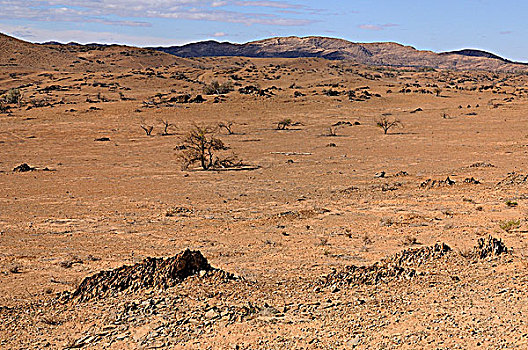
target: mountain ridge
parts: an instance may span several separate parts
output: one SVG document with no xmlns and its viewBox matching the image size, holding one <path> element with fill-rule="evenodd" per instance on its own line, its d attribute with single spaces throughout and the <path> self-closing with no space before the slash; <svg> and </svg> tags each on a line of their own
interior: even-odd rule
<svg viewBox="0 0 528 350">
<path fill-rule="evenodd" d="M 477 49 L 465 49 L 440 53 L 424 50 L 418 50 L 414 47 L 393 42 L 358 43 L 342 39 L 316 36 L 302 37 L 293 36 L 268 38 L 241 44 L 211 40 L 178 46 L 141 48 L 127 45 L 93 43 L 85 45 L 72 42 L 65 44 L 56 42 L 34 43 L 25 41 L 0 33 L 0 65 L 6 67 L 13 65 L 38 68 L 50 68 L 71 65 L 78 59 L 78 54 L 89 49 L 97 49 L 115 56 L 123 49 L 132 50 L 134 56 L 148 57 L 149 53 L 156 53 L 159 60 L 158 64 L 169 61 L 168 56 L 175 58 L 234 56 L 258 58 L 321 58 L 331 60 L 349 60 L 361 64 L 373 66 L 406 67 L 463 70 L 514 71 L 528 71 L 528 63 L 515 62 L 492 53 Z M 152 61 L 152 59 L 141 58 L 142 64 Z"/>
<path fill-rule="evenodd" d="M 493 53 L 475 49 L 466 49 L 438 53 L 425 50 L 418 50 L 414 47 L 393 42 L 380 42 L 366 43 L 352 42 L 344 39 L 315 36 L 302 37 L 291 36 L 287 37 L 276 37 L 247 42 L 242 44 L 209 40 L 177 46 L 170 46 L 148 47 L 151 49 L 186 58 L 197 57 L 237 56 L 259 58 L 288 58 L 311 57 L 323 58 L 333 60 L 354 60 L 360 63 L 370 65 L 403 66 L 469 70 L 474 69 L 497 70 L 522 70 L 527 69 L 528 63 L 510 61 Z"/>
</svg>

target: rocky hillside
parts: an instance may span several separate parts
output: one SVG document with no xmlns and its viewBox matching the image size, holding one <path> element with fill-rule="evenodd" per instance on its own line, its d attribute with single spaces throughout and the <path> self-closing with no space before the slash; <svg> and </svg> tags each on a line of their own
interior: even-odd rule
<svg viewBox="0 0 528 350">
<path fill-rule="evenodd" d="M 176 57 L 159 51 L 122 45 L 109 45 L 95 44 L 83 45 L 75 43 L 62 44 L 57 42 L 49 42 L 42 44 L 38 44 L 25 41 L 0 33 L 0 68 L 11 71 L 18 71 L 23 70 L 27 71 L 54 70 L 80 71 L 104 69 L 111 71 L 126 69 L 141 69 L 147 67 L 153 68 L 161 66 L 168 66 L 173 64 L 184 65 L 191 65 L 188 60 Z"/>
<path fill-rule="evenodd" d="M 31 69 L 49 69 L 70 64 L 74 61 L 75 57 L 71 54 L 59 52 L 58 50 L 48 47 L 41 46 L 17 39 L 0 33 L 0 67 L 4 68 Z"/>
<path fill-rule="evenodd" d="M 413 47 L 390 42 L 380 43 L 356 43 L 341 39 L 321 37 L 278 37 L 241 44 L 236 44 L 225 42 L 207 41 L 172 47 L 157 47 L 153 49 L 183 57 L 226 56 L 238 56 L 268 58 L 274 57 L 279 58 L 316 57 L 337 60 L 353 60 L 363 64 L 374 65 L 417 67 L 424 67 L 467 70 L 477 69 L 490 70 L 513 71 L 528 69 L 526 64 L 512 62 L 490 53 L 477 50 L 465 50 L 441 53 L 417 50 Z"/>
</svg>

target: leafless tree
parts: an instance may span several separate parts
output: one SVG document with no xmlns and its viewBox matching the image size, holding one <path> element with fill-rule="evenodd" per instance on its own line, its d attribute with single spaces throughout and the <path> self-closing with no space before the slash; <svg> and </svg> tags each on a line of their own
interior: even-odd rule
<svg viewBox="0 0 528 350">
<path fill-rule="evenodd" d="M 162 119 L 160 120 L 163 125 L 164 129 L 162 133 L 163 137 L 164 136 L 170 135 L 169 131 L 173 126 L 174 125 L 167 120 Z"/>
<path fill-rule="evenodd" d="M 154 126 L 152 125 L 147 125 L 141 124 L 140 126 L 145 132 L 147 136 L 151 136 L 152 130 L 153 132 Z"/>
<path fill-rule="evenodd" d="M 234 134 L 232 127 L 234 123 L 230 121 L 226 122 L 220 122 L 218 125 L 219 128 L 221 129 L 225 129 L 228 133 L 230 135 Z"/>
<path fill-rule="evenodd" d="M 376 125 L 381 128 L 384 132 L 384 134 L 387 134 L 390 128 L 397 127 L 402 126 L 402 123 L 397 119 L 392 120 L 392 121 L 385 117 L 382 117 L 377 120 Z"/>
</svg>

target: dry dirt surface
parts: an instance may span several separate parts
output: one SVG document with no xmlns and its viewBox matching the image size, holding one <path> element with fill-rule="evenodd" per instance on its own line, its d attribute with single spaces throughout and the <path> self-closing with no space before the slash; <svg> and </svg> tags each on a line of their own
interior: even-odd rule
<svg viewBox="0 0 528 350">
<path fill-rule="evenodd" d="M 0 72 L 0 94 L 13 96 L 12 87 L 21 91 L 21 101 L 1 104 L 0 119 L 0 349 L 526 349 L 528 345 L 528 241 L 528 131 L 527 106 L 528 78 L 523 72 L 511 73 L 368 67 L 349 62 L 318 59 L 179 58 L 132 48 L 66 47 L 44 71 L 39 65 L 4 64 Z M 207 125 L 217 141 L 213 165 L 205 172 L 196 162 L 183 169 L 182 157 L 189 154 L 188 131 Z M 402 122 L 384 133 L 376 124 L 383 119 Z M 26 50 L 43 50 L 47 61 L 54 47 L 22 47 Z M 208 89 L 215 79 L 221 86 Z"/>
</svg>

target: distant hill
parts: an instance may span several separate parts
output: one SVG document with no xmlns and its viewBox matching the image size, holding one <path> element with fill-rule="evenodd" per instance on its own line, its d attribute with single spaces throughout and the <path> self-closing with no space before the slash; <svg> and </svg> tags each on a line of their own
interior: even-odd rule
<svg viewBox="0 0 528 350">
<path fill-rule="evenodd" d="M 439 53 L 442 55 L 458 55 L 474 57 L 481 57 L 495 59 L 500 60 L 504 62 L 511 63 L 527 65 L 527 63 L 517 62 L 512 61 L 501 57 L 492 53 L 486 51 L 475 49 L 465 49 L 461 50 L 445 52 Z"/>
<path fill-rule="evenodd" d="M 100 69 L 104 67 L 110 71 L 133 68 L 137 69 L 150 68 L 174 64 L 193 65 L 187 60 L 161 52 L 148 49 L 120 45 L 92 44 L 84 45 L 72 42 L 67 44 L 56 42 L 50 42 L 38 44 L 28 42 L 0 33 L 0 69 L 11 70 L 67 70 L 67 71 Z"/>
<path fill-rule="evenodd" d="M 8 68 L 9 67 L 13 68 L 14 67 L 25 69 L 48 69 L 68 65 L 76 58 L 74 56 L 49 47 L 41 46 L 14 38 L 0 33 L 0 67 Z"/>
<path fill-rule="evenodd" d="M 353 60 L 361 64 L 403 67 L 428 67 L 435 68 L 469 70 L 475 69 L 508 71 L 527 70 L 527 64 L 510 61 L 491 53 L 479 50 L 468 49 L 457 51 L 439 53 L 418 50 L 412 47 L 390 42 L 372 43 L 356 43 L 341 39 L 322 37 L 279 37 L 239 44 L 226 42 L 208 41 L 193 43 L 181 46 L 163 47 L 152 47 L 151 49 L 165 52 L 180 57 L 240 56 L 246 57 L 269 58 L 284 58 L 315 57 L 336 60 Z"/>
</svg>

